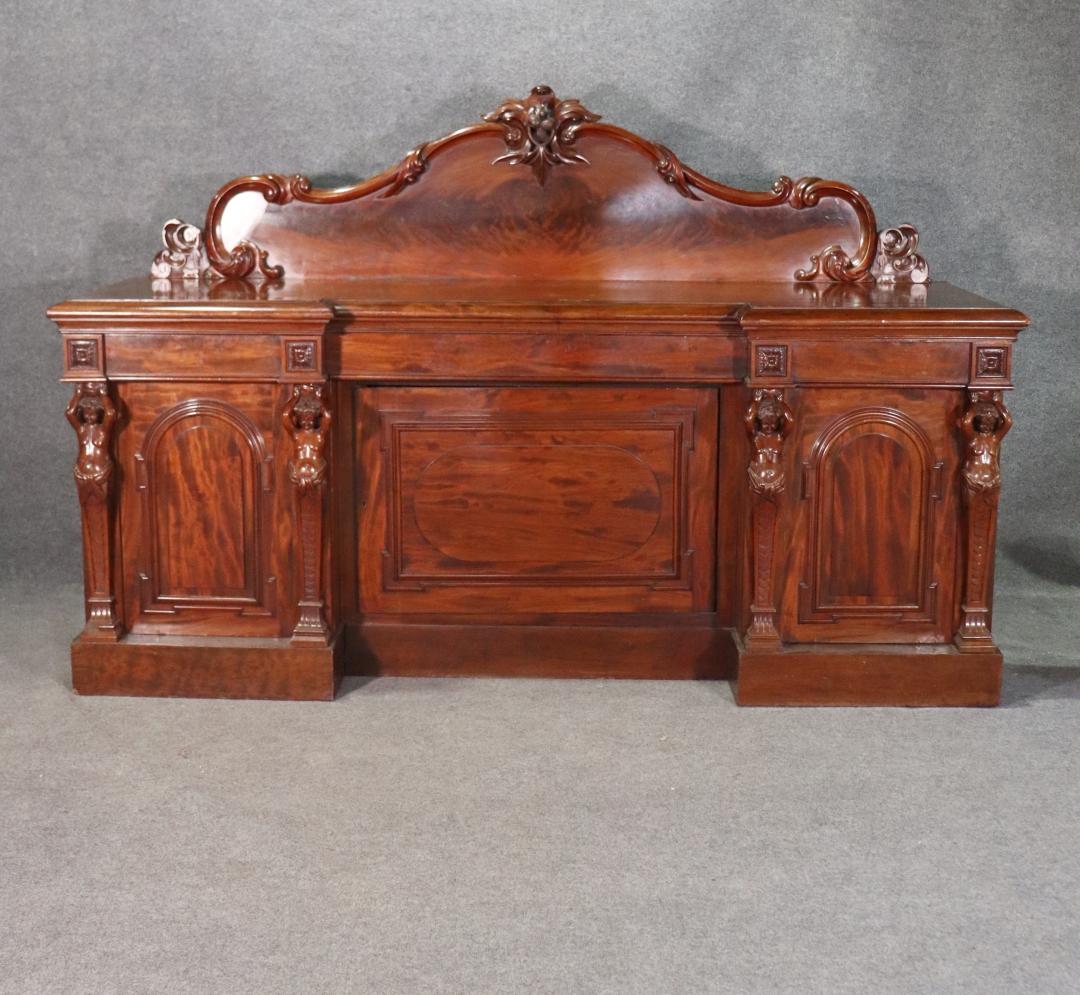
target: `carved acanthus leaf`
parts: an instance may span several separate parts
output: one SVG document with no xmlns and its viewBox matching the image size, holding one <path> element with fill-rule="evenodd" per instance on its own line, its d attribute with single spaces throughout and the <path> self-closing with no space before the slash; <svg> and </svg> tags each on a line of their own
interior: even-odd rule
<svg viewBox="0 0 1080 995">
<path fill-rule="evenodd" d="M 174 218 L 167 221 L 163 227 L 162 234 L 163 248 L 155 255 L 151 268 L 151 275 L 154 279 L 185 280 L 197 281 L 204 266 L 202 231 L 196 226 Z"/>
<path fill-rule="evenodd" d="M 879 284 L 893 284 L 899 282 L 922 284 L 929 282 L 929 269 L 925 258 L 917 252 L 919 236 L 915 226 L 904 224 L 897 227 L 885 229 L 878 235 L 878 248 L 871 270 L 872 275 Z"/>
<path fill-rule="evenodd" d="M 559 100 L 550 87 L 542 85 L 533 88 L 526 100 L 507 100 L 494 111 L 484 116 L 484 120 L 502 126 L 507 151 L 493 160 L 493 164 L 502 163 L 530 165 L 538 182 L 543 185 L 550 167 L 559 164 L 587 164 L 588 160 L 572 148 L 581 124 L 599 121 L 599 116 L 589 111 L 576 99 Z"/>
</svg>

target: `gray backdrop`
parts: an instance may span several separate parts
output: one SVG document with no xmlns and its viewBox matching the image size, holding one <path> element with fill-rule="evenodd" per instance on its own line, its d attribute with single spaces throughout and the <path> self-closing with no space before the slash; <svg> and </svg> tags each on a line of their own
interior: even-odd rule
<svg viewBox="0 0 1080 995">
<path fill-rule="evenodd" d="M 176 215 L 198 223 L 218 185 L 241 172 L 275 171 L 358 177 L 383 169 L 421 140 L 436 137 L 544 80 L 609 119 L 671 146 L 686 162 L 726 181 L 760 188 L 781 172 L 848 179 L 869 196 L 881 222 L 917 224 L 934 275 L 1024 310 L 1033 318 L 1016 360 L 1015 428 L 1007 443 L 999 570 L 1003 583 L 1079 583 L 1077 469 L 1078 278 L 1074 237 L 1078 212 L 1080 14 L 1073 3 L 985 0 L 898 2 L 823 0 L 810 4 L 764 4 L 760 0 L 501 4 L 492 0 L 430 3 L 386 2 L 261 3 L 40 0 L 0 10 L 0 95 L 2 364 L 0 578 L 45 583 L 78 576 L 78 513 L 70 475 L 75 441 L 61 414 L 69 392 L 55 383 L 60 367 L 59 337 L 42 312 L 48 304 L 147 269 L 164 219 Z"/>
</svg>

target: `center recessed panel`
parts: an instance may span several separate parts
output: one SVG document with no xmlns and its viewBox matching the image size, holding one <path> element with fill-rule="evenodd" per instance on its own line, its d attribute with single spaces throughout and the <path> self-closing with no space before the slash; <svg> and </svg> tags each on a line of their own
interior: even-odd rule
<svg viewBox="0 0 1080 995">
<path fill-rule="evenodd" d="M 490 563 L 511 565 L 534 562 L 543 550 L 552 548 L 571 553 L 572 559 L 583 564 L 615 561 L 642 548 L 660 524 L 663 496 L 657 475 L 633 452 L 613 445 L 536 443 L 531 445 L 475 445 L 454 450 L 436 458 L 421 472 L 413 501 L 417 526 L 424 539 L 450 563 Z"/>
<path fill-rule="evenodd" d="M 372 467 L 360 510 L 359 579 L 361 612 L 619 611 L 686 610 L 708 607 L 711 593 L 715 507 L 715 392 L 682 388 L 387 388 L 360 390 L 360 465 Z"/>
</svg>

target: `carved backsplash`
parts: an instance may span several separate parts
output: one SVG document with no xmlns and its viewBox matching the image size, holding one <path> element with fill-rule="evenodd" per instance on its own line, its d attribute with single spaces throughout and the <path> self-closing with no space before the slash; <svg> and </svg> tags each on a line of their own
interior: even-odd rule
<svg viewBox="0 0 1080 995">
<path fill-rule="evenodd" d="M 363 182 L 336 188 L 319 188 L 305 175 L 262 174 L 241 177 L 222 187 L 211 201 L 203 231 L 175 219 L 168 222 L 152 272 L 157 279 L 190 280 L 201 270 L 208 276 L 276 282 L 285 277 L 336 276 L 431 278 L 519 278 L 525 271 L 553 279 L 754 280 L 849 283 L 927 282 L 928 266 L 916 249 L 919 235 L 910 224 L 877 232 L 874 212 L 867 198 L 846 183 L 814 177 L 779 177 L 767 191 L 748 191 L 726 186 L 684 165 L 671 149 L 604 121 L 576 99 L 560 99 L 549 86 L 536 86 L 523 100 L 507 100 L 477 123 L 412 149 L 399 164 Z M 238 238 L 225 241 L 223 221 L 240 196 L 255 194 L 265 203 Z M 532 192 L 504 167 L 526 167 L 536 186 Z M 666 185 L 677 198 L 672 203 L 662 191 Z"/>
</svg>

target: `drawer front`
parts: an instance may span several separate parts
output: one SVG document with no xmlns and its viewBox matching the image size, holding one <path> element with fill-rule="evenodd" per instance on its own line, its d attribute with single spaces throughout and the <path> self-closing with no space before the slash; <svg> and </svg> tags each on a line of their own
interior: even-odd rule
<svg viewBox="0 0 1080 995">
<path fill-rule="evenodd" d="M 357 389 L 359 500 L 358 517 L 359 610 L 364 613 L 686 611 L 712 609 L 715 536 L 717 404 L 714 390 L 679 388 L 366 388 Z"/>
</svg>

